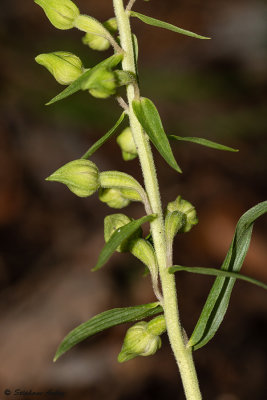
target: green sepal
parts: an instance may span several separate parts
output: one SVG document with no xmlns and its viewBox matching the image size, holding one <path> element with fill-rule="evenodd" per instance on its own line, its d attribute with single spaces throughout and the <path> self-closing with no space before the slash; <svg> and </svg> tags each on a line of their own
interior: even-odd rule
<svg viewBox="0 0 267 400">
<path fill-rule="evenodd" d="M 146 98 L 142 98 L 139 100 L 135 100 L 132 102 L 133 110 L 135 114 L 141 125 L 147 134 L 154 145 L 165 160 L 172 168 L 178 172 L 182 172 L 175 159 L 168 139 L 163 127 L 159 114 L 155 106 L 152 101 Z"/>
<path fill-rule="evenodd" d="M 188 343 L 194 350 L 203 347 L 206 343 L 210 341 L 217 331 L 222 321 L 227 310 L 231 294 L 236 278 L 221 277 L 217 277 L 213 285 L 191 337 Z M 222 265 L 221 270 L 237 273 L 239 272 L 242 266 L 249 247 L 254 221 L 262 215 L 267 212 L 267 200 L 251 208 L 239 219 L 231 245 L 224 261 Z"/>
<path fill-rule="evenodd" d="M 117 325 L 129 322 L 137 321 L 147 317 L 153 316 L 158 314 L 164 311 L 157 301 L 153 303 L 148 303 L 148 304 L 124 308 L 117 308 L 106 311 L 99 314 L 93 317 L 86 322 L 80 325 L 71 331 L 63 340 L 59 346 L 57 350 L 54 358 L 54 362 L 62 355 L 77 344 L 90 337 L 100 332 Z"/>
<path fill-rule="evenodd" d="M 80 90 L 84 90 L 84 84 L 87 82 L 91 75 L 93 75 L 98 69 L 105 68 L 111 69 L 115 67 L 121 62 L 123 58 L 123 54 L 121 53 L 119 54 L 115 54 L 112 56 L 101 62 L 92 68 L 87 71 L 64 90 L 47 103 L 46 104 L 46 105 L 50 105 L 58 101 L 68 97 L 73 94 Z"/>
<path fill-rule="evenodd" d="M 145 216 L 137 220 L 135 220 L 127 224 L 116 230 L 108 241 L 105 245 L 100 254 L 96 266 L 91 271 L 95 271 L 101 268 L 108 260 L 124 240 L 128 238 L 136 231 L 146 222 L 150 222 L 154 220 L 157 216 L 156 214 L 150 214 L 152 215 Z"/>
<path fill-rule="evenodd" d="M 132 17 L 136 17 L 146 24 L 157 27 L 165 29 L 181 34 L 195 38 L 200 39 L 210 39 L 209 37 L 205 37 L 184 29 L 178 27 L 169 23 L 144 15 L 137 12 L 131 11 L 130 14 Z"/>
</svg>

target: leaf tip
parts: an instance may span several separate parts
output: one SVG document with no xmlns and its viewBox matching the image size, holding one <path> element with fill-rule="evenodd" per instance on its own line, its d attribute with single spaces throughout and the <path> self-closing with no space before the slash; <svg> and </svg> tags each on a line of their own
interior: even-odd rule
<svg viewBox="0 0 267 400">
<path fill-rule="evenodd" d="M 100 268 L 97 263 L 92 269 L 91 267 L 91 272 L 95 272 Z"/>
</svg>

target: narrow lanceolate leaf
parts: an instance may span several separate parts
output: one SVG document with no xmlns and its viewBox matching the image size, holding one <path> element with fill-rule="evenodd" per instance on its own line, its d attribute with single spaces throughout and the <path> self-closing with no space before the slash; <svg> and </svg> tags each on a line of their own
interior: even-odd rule
<svg viewBox="0 0 267 400">
<path fill-rule="evenodd" d="M 112 327 L 123 323 L 136 321 L 141 320 L 144 318 L 156 315 L 162 312 L 163 310 L 159 304 L 160 303 L 156 302 L 143 305 L 131 307 L 123 308 L 117 308 L 106 311 L 95 316 L 86 322 L 80 325 L 70 332 L 63 340 L 57 350 L 54 359 L 55 362 L 60 356 L 80 342 L 102 331 Z"/>
<path fill-rule="evenodd" d="M 91 157 L 93 153 L 99 149 L 109 138 L 111 138 L 116 131 L 117 129 L 124 119 L 125 115 L 125 112 L 123 112 L 118 120 L 114 126 L 103 136 L 89 148 L 87 152 L 81 157 L 83 159 L 87 159 Z"/>
<path fill-rule="evenodd" d="M 182 137 L 174 135 L 168 135 L 169 138 L 174 140 L 181 141 L 189 142 L 201 145 L 207 147 L 219 150 L 233 152 L 237 152 L 240 150 L 223 145 L 217 143 L 203 138 L 193 137 Z"/>
<path fill-rule="evenodd" d="M 159 114 L 155 106 L 152 101 L 146 98 L 142 98 L 139 100 L 133 100 L 132 104 L 134 112 L 138 120 L 145 131 L 154 145 L 165 160 L 170 166 L 178 172 L 182 172 L 175 159 L 168 139 L 163 127 Z"/>
<path fill-rule="evenodd" d="M 99 69 L 104 67 L 110 69 L 115 67 L 122 61 L 123 55 L 124 54 L 114 54 L 114 55 L 101 62 L 92 68 L 88 70 L 70 85 L 46 104 L 46 105 L 50 105 L 54 103 L 70 96 L 78 91 L 83 89 L 84 85 L 88 80 L 92 74 L 96 72 Z"/>
<path fill-rule="evenodd" d="M 139 13 L 137 12 L 131 11 L 130 14 L 131 16 L 136 17 L 145 23 L 149 25 L 165 29 L 181 34 L 199 39 L 210 39 L 209 37 L 205 37 L 192 32 L 187 30 L 185 30 L 169 23 L 153 18 L 147 16 Z"/>
<path fill-rule="evenodd" d="M 241 274 L 236 272 L 233 272 L 211 268 L 193 267 L 188 267 L 175 265 L 169 268 L 169 273 L 173 273 L 181 271 L 192 273 L 200 274 L 204 275 L 217 276 L 232 278 L 243 280 L 250 283 L 254 284 L 266 290 L 267 290 L 267 285 L 262 282 L 250 277 Z"/>
<path fill-rule="evenodd" d="M 214 336 L 222 321 L 227 310 L 231 294 L 236 278 L 232 277 L 217 277 L 210 292 L 208 297 L 192 335 L 187 345 L 197 349 L 203 346 Z M 230 248 L 220 270 L 238 273 L 242 266 L 243 262 L 248 250 L 252 234 L 253 224 L 257 218 L 267 212 L 267 201 L 260 203 L 249 210 L 241 217 L 237 224 L 234 236 Z"/>
<path fill-rule="evenodd" d="M 116 230 L 105 245 L 100 254 L 96 265 L 93 269 L 93 272 L 101 268 L 108 260 L 122 242 L 133 234 L 140 226 L 146 222 L 151 222 L 156 218 L 156 214 L 152 214 L 133 221 L 127 224 Z"/>
</svg>

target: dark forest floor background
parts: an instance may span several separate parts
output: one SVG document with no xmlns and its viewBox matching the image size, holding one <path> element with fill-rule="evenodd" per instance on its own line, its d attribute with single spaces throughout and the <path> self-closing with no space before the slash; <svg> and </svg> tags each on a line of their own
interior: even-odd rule
<svg viewBox="0 0 267 400">
<path fill-rule="evenodd" d="M 48 73 L 33 61 L 37 54 L 58 50 L 68 50 L 80 56 L 88 68 L 105 57 L 81 45 L 81 33 L 74 31 L 58 31 L 52 27 L 40 8 L 32 2 L 10 0 L 2 2 L 0 18 L 1 83 L 0 102 L 0 333 L 0 399 L 5 399 L 4 389 L 30 390 L 44 394 L 30 398 L 60 398 L 45 393 L 50 389 L 64 392 L 64 400 L 80 399 L 93 400 L 106 399 L 113 400 L 183 398 L 180 379 L 166 339 L 161 350 L 153 357 L 136 359 L 124 365 L 118 364 L 116 360 L 127 326 L 117 327 L 81 344 L 53 364 L 52 359 L 58 344 L 66 333 L 95 314 L 110 308 L 146 303 L 153 300 L 149 278 L 142 278 L 143 268 L 130 256 L 116 254 L 104 269 L 97 273 L 90 272 L 103 245 L 103 217 L 114 211 L 98 201 L 97 196 L 79 200 L 63 186 L 46 182 L 44 178 L 64 163 L 80 157 L 86 149 L 112 126 L 120 112 L 113 100 L 99 101 L 83 92 L 48 108 L 43 105 L 62 89 Z M 243 212 L 257 203 L 266 199 L 267 117 L 267 28 L 266 23 L 267 7 L 264 1 L 209 1 L 192 0 L 188 1 L 154 0 L 148 3 L 137 0 L 136 10 L 211 37 L 212 41 L 200 41 L 165 32 L 133 20 L 134 30 L 139 38 L 140 54 L 140 74 L 142 94 L 153 99 L 159 108 L 167 131 L 181 136 L 200 136 L 240 149 L 239 153 L 225 153 L 188 144 L 176 144 L 175 155 L 185 174 L 178 176 L 155 154 L 164 205 L 180 194 L 193 203 L 198 209 L 199 224 L 191 233 L 175 240 L 175 261 L 182 265 L 219 267 L 229 247 L 236 223 Z M 218 334 L 208 346 L 196 352 L 195 357 L 204 398 L 208 400 L 265 400 L 267 390 L 266 378 L 267 296 L 263 290 L 241 282 L 236 284 L 227 316 Z M 214 279 L 180 273 L 178 285 L 182 320 L 187 331 L 191 332 Z M 256 223 L 251 247 L 245 262 L 243 273 L 267 282 L 266 217 Z M 120 152 L 114 140 L 100 149 L 92 158 L 101 170 L 116 169 L 126 171 L 141 179 L 137 160 L 125 164 L 121 159 Z M 78 4 L 82 12 L 104 20 L 112 15 L 112 1 L 80 0 Z M 135 204 L 121 211 L 138 218 L 143 212 L 141 206 Z"/>
</svg>

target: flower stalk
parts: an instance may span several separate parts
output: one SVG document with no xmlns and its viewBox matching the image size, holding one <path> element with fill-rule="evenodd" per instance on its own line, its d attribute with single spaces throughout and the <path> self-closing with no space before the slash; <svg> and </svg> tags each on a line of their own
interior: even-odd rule
<svg viewBox="0 0 267 400">
<path fill-rule="evenodd" d="M 155 220 L 151 222 L 151 231 L 157 259 L 158 263 L 163 296 L 162 305 L 163 306 L 169 340 L 179 368 L 183 383 L 185 393 L 187 400 L 201 400 L 201 396 L 194 364 L 192 357 L 192 350 L 186 346 L 183 333 L 183 329 L 180 323 L 179 317 L 177 297 L 175 281 L 173 275 L 169 274 L 167 260 L 167 248 L 165 230 L 159 189 L 156 171 L 150 146 L 148 139 L 134 113 L 132 106 L 132 101 L 138 96 L 139 90 L 136 90 L 136 83 L 127 85 L 127 96 L 129 107 L 128 113 L 132 132 L 141 165 L 146 190 L 152 210 L 158 216 Z M 124 54 L 122 65 L 123 70 L 136 74 L 136 70 L 131 28 L 129 18 L 129 14 L 124 7 L 123 0 L 113 0 L 114 9 L 117 20 L 121 44 Z"/>
</svg>

